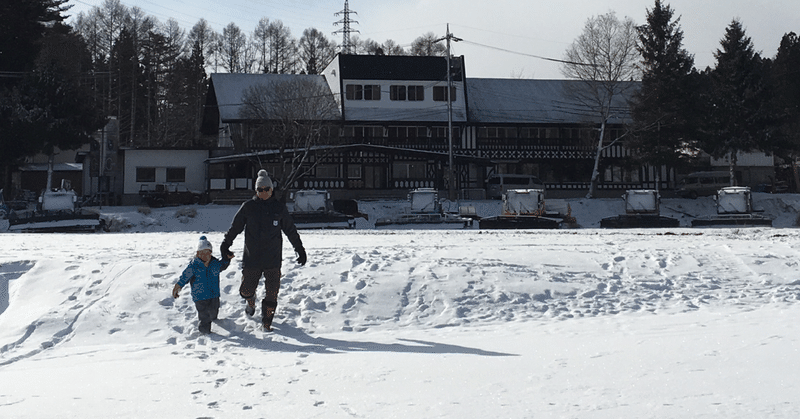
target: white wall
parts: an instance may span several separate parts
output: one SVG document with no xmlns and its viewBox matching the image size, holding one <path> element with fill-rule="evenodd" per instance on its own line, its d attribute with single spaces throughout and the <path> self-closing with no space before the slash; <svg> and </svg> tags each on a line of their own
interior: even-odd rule
<svg viewBox="0 0 800 419">
<path fill-rule="evenodd" d="M 206 190 L 205 177 L 205 161 L 209 156 L 209 152 L 205 150 L 125 150 L 124 177 L 124 194 L 138 194 L 142 185 L 148 185 L 151 190 L 156 183 L 166 183 L 166 168 L 185 168 L 185 182 L 176 184 L 184 186 L 190 190 L 201 192 Z M 136 167 L 156 167 L 156 177 L 155 182 L 142 183 L 136 181 Z"/>
<path fill-rule="evenodd" d="M 750 166 L 763 167 L 774 167 L 774 155 L 761 152 L 737 152 L 737 166 L 744 167 Z M 726 170 L 730 164 L 730 160 L 728 156 L 719 159 L 711 158 L 711 166 L 723 166 Z"/>
</svg>

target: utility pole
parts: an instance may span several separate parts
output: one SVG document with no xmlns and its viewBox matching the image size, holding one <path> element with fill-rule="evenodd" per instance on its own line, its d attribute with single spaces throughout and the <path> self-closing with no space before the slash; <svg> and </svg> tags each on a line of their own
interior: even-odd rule
<svg viewBox="0 0 800 419">
<path fill-rule="evenodd" d="M 345 0 L 344 9 L 341 11 L 334 14 L 336 16 L 344 16 L 341 20 L 334 22 L 334 25 L 342 24 L 343 25 L 342 29 L 333 32 L 334 35 L 341 33 L 343 34 L 343 39 L 341 52 L 344 54 L 351 54 L 353 47 L 350 40 L 350 33 L 359 33 L 358 30 L 351 29 L 351 23 L 358 23 L 358 22 L 350 19 L 350 14 L 357 14 L 357 12 L 349 10 L 349 1 Z"/>
<path fill-rule="evenodd" d="M 448 180 L 448 198 L 451 202 L 457 200 L 455 186 L 456 180 L 455 176 L 453 150 L 452 125 L 452 79 L 451 56 L 451 41 L 456 42 L 463 40 L 456 37 L 449 31 L 449 24 L 447 24 L 446 36 L 436 41 L 446 40 L 447 46 L 446 56 L 447 74 L 447 82 L 446 97 L 447 105 L 448 127 L 448 151 L 449 157 Z"/>
</svg>

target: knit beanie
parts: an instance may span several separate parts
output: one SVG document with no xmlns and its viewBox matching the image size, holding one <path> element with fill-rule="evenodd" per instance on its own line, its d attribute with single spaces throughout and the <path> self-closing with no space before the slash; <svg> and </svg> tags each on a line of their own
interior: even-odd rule
<svg viewBox="0 0 800 419">
<path fill-rule="evenodd" d="M 260 187 L 264 188 L 265 187 L 271 189 L 273 188 L 273 184 L 269 176 L 267 170 L 261 169 L 258 173 L 258 177 L 255 184 L 256 188 Z"/>
<path fill-rule="evenodd" d="M 206 236 L 201 236 L 199 242 L 198 246 L 197 251 L 206 250 L 212 250 L 213 252 L 213 247 L 211 243 L 207 240 Z"/>
</svg>

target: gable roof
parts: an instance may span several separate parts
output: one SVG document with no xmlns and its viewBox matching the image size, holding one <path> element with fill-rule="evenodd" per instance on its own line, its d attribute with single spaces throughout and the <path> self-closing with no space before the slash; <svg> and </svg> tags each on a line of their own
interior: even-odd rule
<svg viewBox="0 0 800 419">
<path fill-rule="evenodd" d="M 578 80 L 495 79 L 485 78 L 467 78 L 466 84 L 467 96 L 468 120 L 473 123 L 501 124 L 506 123 L 557 124 L 579 124 L 591 122 L 597 123 L 598 116 L 596 111 L 575 98 L 573 90 L 586 90 L 588 85 Z M 614 124 L 621 124 L 628 120 L 628 100 L 638 84 L 634 82 L 625 82 L 623 94 L 618 95 L 612 103 L 612 107 L 621 109 L 608 122 Z"/>
<path fill-rule="evenodd" d="M 376 80 L 447 81 L 447 57 L 433 56 L 403 56 L 381 55 L 355 55 L 339 54 L 339 66 L 342 80 Z M 463 57 L 453 57 L 450 64 L 456 68 L 460 66 Z M 455 71 L 453 75 L 453 81 L 461 81 L 461 71 Z"/>
<path fill-rule="evenodd" d="M 324 77 L 320 75 L 286 74 L 256 74 L 234 73 L 212 73 L 210 80 L 206 107 L 216 107 L 216 111 L 207 108 L 206 117 L 215 120 L 214 130 L 216 130 L 216 124 L 221 120 L 227 122 L 233 122 L 245 120 L 239 116 L 243 103 L 243 96 L 248 89 L 256 86 L 277 83 L 288 83 L 300 80 L 317 84 L 330 93 L 330 89 Z M 206 122 L 204 117 L 204 126 Z"/>
</svg>

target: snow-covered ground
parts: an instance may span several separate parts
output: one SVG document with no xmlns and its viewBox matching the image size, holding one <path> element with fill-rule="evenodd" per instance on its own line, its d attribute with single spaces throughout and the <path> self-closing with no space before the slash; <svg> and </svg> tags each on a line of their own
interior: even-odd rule
<svg viewBox="0 0 800 419">
<path fill-rule="evenodd" d="M 374 229 L 374 219 L 399 210 L 405 203 L 379 201 L 358 203 L 371 221 L 359 220 L 358 229 L 345 231 L 301 230 L 310 262 L 298 267 L 285 240 L 282 287 L 275 332 L 263 332 L 245 313 L 237 291 L 241 275 L 236 263 L 222 275 L 222 318 L 212 326 L 213 335 L 198 334 L 196 312 L 187 289 L 174 301 L 169 292 L 191 256 L 203 231 L 217 248 L 236 208 L 212 205 L 138 212 L 136 208 L 102 208 L 116 232 L 92 234 L 0 234 L 0 418 L 212 417 L 217 418 L 676 418 L 792 418 L 800 416 L 800 273 L 800 232 L 796 228 L 800 196 L 756 194 L 756 207 L 774 219 L 774 228 L 695 228 L 599 230 L 600 219 L 623 212 L 622 200 L 570 200 L 570 206 L 582 228 L 532 231 L 461 229 Z M 661 213 L 689 226 L 692 217 L 713 214 L 710 197 L 696 200 L 663 200 Z M 474 202 L 481 216 L 500 210 L 498 202 Z M 240 256 L 244 237 L 238 237 L 232 250 Z"/>
</svg>

